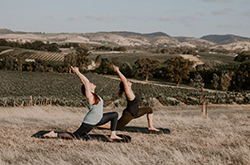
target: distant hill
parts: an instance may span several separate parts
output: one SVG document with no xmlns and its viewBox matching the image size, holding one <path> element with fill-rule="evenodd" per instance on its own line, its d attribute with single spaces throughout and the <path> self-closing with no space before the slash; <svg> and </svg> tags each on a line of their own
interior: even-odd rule
<svg viewBox="0 0 250 165">
<path fill-rule="evenodd" d="M 173 37 L 176 38 L 179 42 L 184 43 L 188 43 L 196 46 L 197 47 L 209 47 L 214 46 L 217 44 L 215 43 L 207 40 L 191 37 Z"/>
<path fill-rule="evenodd" d="M 229 44 L 234 42 L 243 41 L 250 42 L 250 38 L 243 37 L 239 36 L 234 36 L 236 35 L 227 34 L 229 35 L 209 35 L 201 37 L 201 39 L 207 40 L 221 45 L 225 44 Z"/>
<path fill-rule="evenodd" d="M 153 33 L 141 34 L 146 37 L 171 37 L 165 33 L 161 32 L 154 32 L 156 33 Z"/>
<path fill-rule="evenodd" d="M 0 34 L 4 34 L 13 33 L 13 31 L 9 29 L 0 29 Z"/>
<path fill-rule="evenodd" d="M 167 34 L 162 32 L 146 33 L 142 33 L 126 31 L 99 32 L 89 33 L 49 33 L 33 32 L 29 32 L 13 31 L 9 29 L 0 29 L 0 38 L 4 38 L 10 41 L 15 41 L 30 42 L 38 40 L 46 42 L 53 42 L 61 44 L 66 43 L 77 43 L 88 44 L 103 45 L 103 44 L 111 46 L 141 46 L 172 47 L 190 47 L 194 48 L 197 47 L 224 48 L 230 50 L 239 49 L 246 50 L 250 50 L 250 38 L 243 37 L 234 35 L 207 35 L 200 38 L 188 37 L 172 37 Z"/>
<path fill-rule="evenodd" d="M 137 35 L 137 36 L 152 37 L 157 37 L 164 36 L 171 37 L 165 33 L 161 32 L 147 33 L 143 33 L 145 34 L 141 33 L 132 32 L 124 31 L 120 31 L 116 32 L 109 32 L 111 33 L 124 36 L 125 37 Z"/>
<path fill-rule="evenodd" d="M 180 42 L 185 42 L 192 37 L 186 37 L 180 36 L 182 37 L 173 37 L 175 38 Z"/>
</svg>

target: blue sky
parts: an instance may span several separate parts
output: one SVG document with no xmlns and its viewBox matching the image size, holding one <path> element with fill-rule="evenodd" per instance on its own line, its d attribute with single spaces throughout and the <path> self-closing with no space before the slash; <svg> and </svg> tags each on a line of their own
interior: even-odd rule
<svg viewBox="0 0 250 165">
<path fill-rule="evenodd" d="M 161 31 L 173 37 L 178 36 L 196 37 L 197 38 L 211 34 L 232 34 L 250 38 L 250 0 L 88 0 L 10 0 L 0 0 L 0 28 L 7 28 L 16 31 L 34 32 L 57 33 L 63 32 L 78 33 L 85 33 L 103 31 L 129 31 L 143 33 L 148 33 Z"/>
</svg>

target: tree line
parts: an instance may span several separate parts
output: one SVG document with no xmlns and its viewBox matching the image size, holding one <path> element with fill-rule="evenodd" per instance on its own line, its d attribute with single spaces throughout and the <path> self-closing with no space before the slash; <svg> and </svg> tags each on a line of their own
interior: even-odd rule
<svg viewBox="0 0 250 165">
<path fill-rule="evenodd" d="M 55 52 L 61 52 L 60 48 L 72 48 L 76 49 L 80 47 L 80 44 L 78 43 L 68 43 L 60 44 L 47 42 L 39 41 L 37 40 L 33 42 L 29 42 L 27 41 L 24 43 L 23 43 L 19 41 L 8 41 L 2 38 L 0 38 L 0 46 L 5 46 L 21 48 L 28 49 L 38 50 L 42 51 Z M 103 46 L 92 46 L 94 50 L 113 51 L 120 51 L 125 52 L 127 51 L 127 47 L 123 46 L 112 47 L 108 46 Z"/>
<path fill-rule="evenodd" d="M 132 66 L 127 62 L 122 62 L 117 58 L 108 59 L 106 58 L 102 58 L 100 54 L 95 60 L 95 68 L 91 71 L 100 74 L 115 74 L 112 69 L 112 65 L 117 65 L 126 77 L 133 77 L 144 78 L 146 81 L 150 78 L 157 78 L 176 83 L 176 86 L 183 82 L 189 84 L 191 84 L 193 80 L 200 76 L 202 78 L 202 82 L 208 87 L 212 88 L 216 90 L 221 90 L 225 91 L 229 90 L 234 91 L 249 90 L 250 78 L 248 75 L 250 74 L 250 61 L 246 60 L 236 65 L 227 66 L 219 68 L 215 68 L 207 67 L 206 64 L 200 65 L 195 66 L 194 62 L 184 58 L 180 57 L 174 57 L 170 59 L 166 59 L 164 62 L 160 62 L 159 60 L 151 58 L 140 58 L 136 60 Z M 70 65 L 78 66 L 81 71 L 89 71 L 88 66 L 92 63 L 88 58 L 88 50 L 83 51 L 79 52 L 79 50 L 74 54 L 70 54 L 65 56 L 64 65 L 67 68 L 66 71 L 69 72 Z M 238 56 L 244 55 L 247 53 L 242 51 Z M 235 59 L 238 57 L 236 55 Z"/>
<path fill-rule="evenodd" d="M 91 53 L 88 46 L 77 46 L 75 53 L 70 53 L 65 56 L 63 65 L 59 65 L 53 66 L 48 64 L 46 60 L 37 59 L 32 62 L 25 62 L 25 59 L 19 57 L 17 58 L 7 56 L 0 61 L 0 69 L 5 70 L 34 71 L 48 72 L 52 71 L 61 73 L 66 72 L 71 73 L 70 66 L 78 66 L 81 72 L 92 72 L 100 74 L 115 74 L 112 69 L 112 65 L 117 65 L 126 77 L 133 77 L 144 78 L 146 81 L 151 78 L 158 78 L 167 81 L 173 81 L 177 86 L 181 83 L 191 84 L 197 77 L 201 77 L 205 87 L 212 88 L 216 90 L 222 90 L 226 91 L 229 90 L 233 91 L 250 90 L 250 71 L 249 52 L 242 52 L 235 57 L 235 61 L 240 61 L 242 62 L 236 65 L 226 66 L 220 69 L 216 68 L 207 67 L 206 64 L 194 66 L 194 62 L 188 60 L 181 57 L 174 57 L 170 59 L 166 59 L 163 63 L 158 60 L 151 58 L 140 58 L 135 61 L 133 65 L 126 62 L 122 62 L 117 58 L 108 59 L 106 58 L 102 58 L 101 55 L 97 56 L 94 62 L 89 59 L 88 57 Z"/>
<path fill-rule="evenodd" d="M 0 37 L 0 46 L 5 46 L 21 48 L 28 49 L 38 50 L 42 51 L 55 52 L 61 52 L 60 48 L 59 50 L 59 45 L 56 43 L 51 43 L 47 42 L 45 43 L 42 41 L 27 42 L 27 41 L 24 43 L 17 41 L 6 41 L 5 39 L 1 39 Z"/>
</svg>

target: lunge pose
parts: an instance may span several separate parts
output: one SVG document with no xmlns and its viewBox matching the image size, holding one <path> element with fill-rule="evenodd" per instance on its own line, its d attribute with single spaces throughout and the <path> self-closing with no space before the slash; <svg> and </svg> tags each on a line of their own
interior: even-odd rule
<svg viewBox="0 0 250 165">
<path fill-rule="evenodd" d="M 86 103 L 89 110 L 85 117 L 84 118 L 82 123 L 80 127 L 73 133 L 68 132 L 60 133 L 56 133 L 52 131 L 44 135 L 44 137 L 54 137 L 70 139 L 76 138 L 78 139 L 85 135 L 89 132 L 96 126 L 102 125 L 110 121 L 111 121 L 111 128 L 110 126 L 111 132 L 110 139 L 113 140 L 118 139 L 122 139 L 121 137 L 117 136 L 115 131 L 117 126 L 118 113 L 116 112 L 103 113 L 103 101 L 101 97 L 95 94 L 94 90 L 95 90 L 96 86 L 87 79 L 84 75 L 80 73 L 78 67 L 74 67 L 70 66 L 73 71 L 80 79 L 83 84 L 81 89 L 82 93 L 86 98 Z"/>
<path fill-rule="evenodd" d="M 151 131 L 160 131 L 154 127 L 153 124 L 153 109 L 150 107 L 139 107 L 140 98 L 139 95 L 132 90 L 132 83 L 126 79 L 126 77 L 122 74 L 117 66 L 113 66 L 114 70 L 119 76 L 121 80 L 120 85 L 119 83 L 120 88 L 118 93 L 118 97 L 121 97 L 124 91 L 126 96 L 127 102 L 127 106 L 123 111 L 121 118 L 118 121 L 116 129 L 119 129 L 123 127 L 129 123 L 132 120 L 136 118 L 138 118 L 144 115 L 145 114 L 147 114 L 148 126 L 148 130 Z M 99 126 L 99 128 L 106 128 L 106 129 L 110 128 L 110 123 L 108 123 L 102 126 Z"/>
</svg>

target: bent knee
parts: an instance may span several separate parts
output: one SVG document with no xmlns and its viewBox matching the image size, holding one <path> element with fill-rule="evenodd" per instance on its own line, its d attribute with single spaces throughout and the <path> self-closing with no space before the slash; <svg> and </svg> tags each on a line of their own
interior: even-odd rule
<svg viewBox="0 0 250 165">
<path fill-rule="evenodd" d="M 112 112 L 112 117 L 114 118 L 118 118 L 118 113 L 116 112 Z"/>
<path fill-rule="evenodd" d="M 149 107 L 145 107 L 147 108 L 147 112 L 148 114 L 152 114 L 153 112 L 153 108 Z"/>
</svg>

